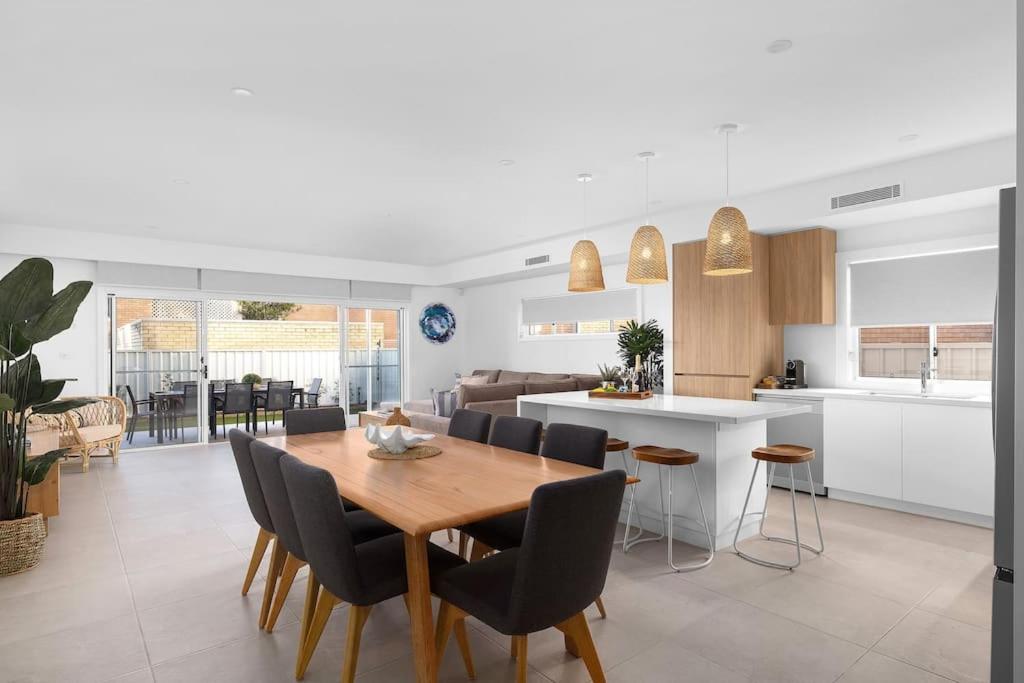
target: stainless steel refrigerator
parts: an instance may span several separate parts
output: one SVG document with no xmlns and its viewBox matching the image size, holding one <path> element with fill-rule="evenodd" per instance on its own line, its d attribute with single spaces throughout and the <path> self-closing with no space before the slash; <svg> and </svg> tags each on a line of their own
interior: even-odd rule
<svg viewBox="0 0 1024 683">
<path fill-rule="evenodd" d="M 1014 416 L 1015 286 L 1015 255 L 1016 249 L 1015 188 L 1000 190 L 999 274 L 993 342 L 992 410 L 995 458 L 994 561 L 992 624 L 991 681 L 1013 681 L 1013 588 L 1014 566 L 1013 556 L 1014 476 Z"/>
</svg>

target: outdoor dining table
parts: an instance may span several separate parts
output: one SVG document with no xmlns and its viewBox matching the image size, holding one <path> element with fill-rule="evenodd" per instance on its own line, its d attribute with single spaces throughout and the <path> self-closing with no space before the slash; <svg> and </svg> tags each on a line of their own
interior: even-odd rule
<svg viewBox="0 0 1024 683">
<path fill-rule="evenodd" d="M 364 428 L 341 431 L 288 436 L 265 437 L 260 440 L 286 451 L 306 463 L 327 470 L 334 478 L 342 496 L 403 531 L 413 651 L 417 682 L 433 683 L 437 677 L 427 546 L 431 533 L 467 524 L 528 507 L 534 490 L 541 485 L 595 474 L 592 468 L 446 436 L 436 436 L 430 443 L 442 449 L 438 456 L 414 460 L 382 460 L 370 458 L 366 453 L 374 447 L 365 440 Z"/>
<path fill-rule="evenodd" d="M 167 390 L 150 392 L 150 399 L 156 399 L 155 424 L 157 443 L 163 443 L 164 439 L 163 433 L 164 421 L 174 405 L 180 404 L 184 399 L 184 390 Z M 208 425 L 211 436 L 216 436 L 216 415 L 215 404 L 212 400 L 208 412 Z M 298 397 L 299 409 L 304 409 L 306 404 L 306 388 L 301 386 L 292 388 L 292 397 Z M 266 398 L 268 387 L 260 385 L 253 385 L 253 397 L 261 396 Z M 246 414 L 246 431 L 248 431 L 250 422 L 250 413 L 252 417 L 252 423 L 255 430 L 255 406 L 251 412 Z M 223 401 L 225 389 L 211 391 L 213 398 Z M 151 421 L 150 427 L 152 436 L 154 425 Z"/>
</svg>

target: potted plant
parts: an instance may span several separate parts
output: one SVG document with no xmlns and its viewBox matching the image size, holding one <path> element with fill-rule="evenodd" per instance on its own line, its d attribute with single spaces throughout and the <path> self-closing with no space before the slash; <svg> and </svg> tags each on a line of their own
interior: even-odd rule
<svg viewBox="0 0 1024 683">
<path fill-rule="evenodd" d="M 255 373 L 246 373 L 241 379 L 241 383 L 249 383 L 255 385 L 262 385 L 262 380 L 261 376 Z"/>
<path fill-rule="evenodd" d="M 616 391 L 616 385 L 621 379 L 620 368 L 616 366 L 603 365 L 599 364 L 598 368 L 601 379 L 601 388 L 605 391 Z"/>
<path fill-rule="evenodd" d="M 26 441 L 29 414 L 58 414 L 88 404 L 89 400 L 58 400 L 67 379 L 42 379 L 39 361 L 33 352 L 36 345 L 69 328 L 80 305 L 92 287 L 92 282 L 73 282 L 58 293 L 53 294 L 53 267 L 48 260 L 33 257 L 23 261 L 0 281 L 0 576 L 27 570 L 38 564 L 45 541 L 46 531 L 41 514 L 27 512 L 28 487 L 42 482 L 53 464 L 65 453 L 61 448 L 29 459 Z"/>
<path fill-rule="evenodd" d="M 619 355 L 624 367 L 629 370 L 641 370 L 647 375 L 651 388 L 660 388 L 663 384 L 663 372 L 664 334 L 654 319 L 640 324 L 630 320 L 620 331 L 618 335 Z M 637 355 L 641 358 L 642 368 L 635 368 Z"/>
</svg>

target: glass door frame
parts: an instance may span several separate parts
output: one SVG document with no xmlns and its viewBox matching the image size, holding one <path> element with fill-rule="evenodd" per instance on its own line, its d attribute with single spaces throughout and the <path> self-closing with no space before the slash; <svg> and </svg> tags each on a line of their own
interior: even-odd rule
<svg viewBox="0 0 1024 683">
<path fill-rule="evenodd" d="M 349 383 L 352 378 L 347 360 L 348 352 L 348 327 L 350 322 L 359 322 L 349 320 L 349 309 L 365 310 L 364 323 L 371 329 L 370 312 L 374 310 L 395 311 L 397 315 L 397 322 L 399 378 L 399 404 L 403 407 L 409 395 L 409 373 L 410 361 L 408 338 L 408 303 L 390 301 L 352 301 L 342 305 L 339 317 L 341 322 L 339 326 L 341 358 L 341 366 L 339 388 L 339 406 L 344 408 L 349 427 L 358 426 L 359 413 L 353 413 L 350 400 Z M 368 410 L 372 410 L 373 402 L 372 383 L 368 367 L 366 405 Z M 371 336 L 368 332 L 366 352 L 372 353 Z"/>
<path fill-rule="evenodd" d="M 104 357 L 107 372 L 105 374 L 109 395 L 116 396 L 116 375 L 117 331 L 118 327 L 117 314 L 117 299 L 141 299 L 190 302 L 196 305 L 196 350 L 198 362 L 195 370 L 197 386 L 197 412 L 196 421 L 197 437 L 196 441 L 179 443 L 165 443 L 131 450 L 147 450 L 167 448 L 178 448 L 209 444 L 208 428 L 207 345 L 206 314 L 208 297 L 197 291 L 159 290 L 151 290 L 130 288 L 108 287 L 105 294 L 106 300 L 106 347 Z"/>
</svg>

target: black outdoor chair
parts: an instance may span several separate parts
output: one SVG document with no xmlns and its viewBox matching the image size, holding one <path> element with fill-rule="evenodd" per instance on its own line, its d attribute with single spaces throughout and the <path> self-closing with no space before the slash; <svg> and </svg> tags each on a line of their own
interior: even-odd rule
<svg viewBox="0 0 1024 683">
<path fill-rule="evenodd" d="M 198 384 L 194 382 L 185 382 L 181 389 L 183 396 L 172 403 L 171 416 L 172 430 L 173 438 L 178 438 L 179 426 L 182 433 L 182 438 L 184 438 L 185 424 L 179 425 L 179 420 L 183 421 L 188 418 L 198 418 Z"/>
<path fill-rule="evenodd" d="M 345 430 L 347 428 L 345 410 L 340 407 L 324 407 L 322 408 L 308 408 L 304 410 L 299 410 L 289 413 L 288 421 L 285 426 L 287 436 Z"/>
<path fill-rule="evenodd" d="M 256 440 L 251 446 L 252 457 L 268 509 L 277 533 L 278 542 L 286 552 L 283 561 L 270 570 L 264 595 L 274 594 L 268 618 L 262 627 L 268 632 L 272 632 L 299 569 L 307 565 L 308 561 L 297 527 L 291 504 L 282 474 L 280 460 L 286 453 L 282 450 Z M 356 511 L 346 514 L 346 521 L 353 543 L 358 544 L 400 532 L 398 529 L 365 511 Z M 315 572 L 311 568 L 307 582 L 307 591 L 301 635 L 307 631 L 316 603 L 316 596 L 319 586 Z M 297 677 L 304 673 L 301 657 L 304 644 L 301 637 L 296 659 Z M 316 648 L 316 642 L 310 644 L 309 653 Z"/>
<path fill-rule="evenodd" d="M 267 382 L 266 396 L 257 394 L 255 400 L 254 420 L 256 414 L 261 408 L 264 412 L 265 433 L 269 433 L 268 422 L 277 411 L 281 411 L 283 424 L 287 425 L 287 413 L 292 406 L 292 395 L 293 381 L 279 381 L 281 382 L 271 381 Z"/>
<path fill-rule="evenodd" d="M 308 407 L 319 407 L 319 398 L 323 379 L 319 377 L 314 377 L 309 386 L 306 393 L 306 403 Z"/>
<path fill-rule="evenodd" d="M 521 546 L 432 576 L 432 589 L 442 600 L 439 611 L 436 642 L 438 659 L 443 655 L 450 631 L 471 615 L 497 631 L 513 637 L 513 653 L 517 660 L 517 682 L 525 683 L 527 674 L 527 639 L 529 634 L 554 627 L 564 632 L 566 649 L 574 655 L 582 658 L 593 681 L 605 681 L 602 669 L 583 610 L 599 598 L 605 584 L 626 477 L 622 470 L 611 470 L 590 476 L 542 485 L 533 492 Z"/>
<path fill-rule="evenodd" d="M 497 416 L 494 420 L 489 442 L 490 445 L 526 453 L 537 455 L 540 448 L 543 425 L 540 421 L 528 418 L 508 416 Z"/>
<path fill-rule="evenodd" d="M 355 513 L 344 512 L 333 476 L 325 470 L 307 465 L 290 455 L 282 455 L 281 468 L 302 545 L 306 552 L 310 568 L 322 586 L 300 656 L 298 675 L 304 672 L 335 605 L 343 600 L 348 602 L 348 638 L 341 679 L 343 683 L 354 681 L 362 630 L 373 606 L 381 602 L 408 592 L 403 533 L 395 533 L 359 544 L 349 520 Z M 462 559 L 429 542 L 427 546 L 430 576 L 435 576 L 463 563 Z M 473 675 L 467 640 L 459 639 L 464 649 L 468 672 Z"/>
<path fill-rule="evenodd" d="M 228 415 L 234 415 L 236 429 L 239 423 L 238 415 L 245 415 L 246 428 L 248 432 L 250 414 L 253 413 L 253 392 L 251 383 L 229 383 L 225 385 L 224 400 L 220 408 L 225 421 Z M 222 425 L 222 434 L 226 433 L 226 425 Z"/>
<path fill-rule="evenodd" d="M 158 399 L 153 398 L 149 399 L 137 400 L 130 384 L 126 384 L 121 387 L 127 396 L 131 411 L 127 426 L 127 442 L 131 444 L 133 439 L 141 409 L 145 406 L 149 425 L 149 433 L 151 437 L 154 432 L 154 415 Z"/>
<path fill-rule="evenodd" d="M 487 443 L 492 414 L 486 412 L 462 409 L 456 409 L 453 413 L 449 424 L 448 435 L 454 437 L 482 443 Z"/>
<path fill-rule="evenodd" d="M 271 519 L 251 454 L 251 446 L 255 441 L 254 437 L 238 429 L 232 429 L 229 434 L 230 443 L 248 506 L 253 517 L 259 527 L 259 531 L 242 587 L 242 596 L 247 595 L 253 580 L 266 552 L 269 542 L 274 539 L 274 547 L 271 558 L 271 567 L 275 566 L 278 557 L 283 553 L 283 549 L 279 552 L 275 528 Z M 263 605 L 258 620 L 258 624 L 261 629 L 266 620 L 270 604 L 269 591 L 265 591 Z"/>
</svg>

